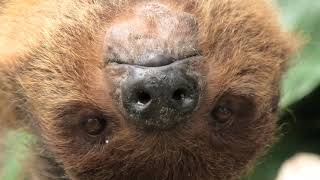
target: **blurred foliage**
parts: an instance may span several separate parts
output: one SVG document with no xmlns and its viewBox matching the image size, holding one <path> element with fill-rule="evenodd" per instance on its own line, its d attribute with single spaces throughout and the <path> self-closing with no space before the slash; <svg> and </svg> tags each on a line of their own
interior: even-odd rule
<svg viewBox="0 0 320 180">
<path fill-rule="evenodd" d="M 280 105 L 285 108 L 292 104 L 296 102 L 313 91 L 320 83 L 320 12 L 320 1 L 306 0 L 279 0 L 279 4 L 281 8 L 283 17 L 283 21 L 286 27 L 293 31 L 300 32 L 309 39 L 309 41 L 303 50 L 294 61 L 295 65 L 288 71 L 284 78 L 283 89 L 283 96 Z"/>
<path fill-rule="evenodd" d="M 282 163 L 295 154 L 299 152 L 310 152 L 320 154 L 320 113 L 319 109 L 320 103 L 320 1 L 308 0 L 279 0 L 275 3 L 279 4 L 282 16 L 283 23 L 288 29 L 302 34 L 309 40 L 306 45 L 297 57 L 291 61 L 293 65 L 285 75 L 283 80 L 282 97 L 280 104 L 283 111 L 279 124 L 282 136 L 279 141 L 263 159 L 262 159 L 253 172 L 247 179 L 250 180 L 274 180 Z"/>
<path fill-rule="evenodd" d="M 4 155 L 4 159 L 5 165 L 3 169 L 0 169 L 0 179 L 7 180 L 15 180 L 20 179 L 19 176 L 19 172 L 21 172 L 21 162 L 27 158 L 26 154 L 28 153 L 27 143 L 28 145 L 32 140 L 32 136 L 22 131 L 17 131 L 15 132 L 9 132 L 6 136 L 5 147 L 11 147 L 9 148 L 5 148 Z"/>
<path fill-rule="evenodd" d="M 320 1 L 308 0 L 278 0 L 277 2 L 280 6 L 284 25 L 295 32 L 300 32 L 310 40 L 298 57 L 293 60 L 295 65 L 285 74 L 282 91 L 282 97 L 280 105 L 285 111 L 279 124 L 282 128 L 282 132 L 283 136 L 277 145 L 272 148 L 270 153 L 262 159 L 254 171 L 247 179 L 252 180 L 271 180 L 275 179 L 278 170 L 283 161 L 296 153 L 301 151 L 308 152 L 320 153 L 320 145 L 318 141 L 320 138 L 320 113 L 318 110 L 320 99 L 320 7 Z M 16 133 L 11 133 L 8 135 L 7 146 L 11 147 L 10 150 L 5 151 L 5 161 L 6 165 L 4 169 L 0 170 L 0 179 L 9 180 L 14 180 L 18 179 L 18 173 L 21 169 L 20 161 L 25 158 L 27 151 L 25 144 L 30 141 L 31 136 L 21 132 Z"/>
</svg>

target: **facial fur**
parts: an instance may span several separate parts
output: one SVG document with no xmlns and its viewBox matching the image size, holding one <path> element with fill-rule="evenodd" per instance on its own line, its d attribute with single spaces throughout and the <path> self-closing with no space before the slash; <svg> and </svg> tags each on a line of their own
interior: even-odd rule
<svg viewBox="0 0 320 180">
<path fill-rule="evenodd" d="M 14 124 L 19 127 L 23 126 L 38 138 L 33 147 L 34 160 L 29 166 L 31 178 L 50 179 L 60 179 L 149 180 L 210 180 L 225 180 L 237 179 L 251 168 L 255 161 L 273 141 L 276 130 L 277 105 L 279 94 L 279 84 L 286 60 L 294 53 L 297 47 L 297 41 L 293 35 L 282 30 L 278 23 L 275 11 L 266 0 L 237 0 L 169 1 L 161 0 L 147 1 L 141 0 L 123 1 L 119 0 L 103 1 L 73 1 L 69 0 L 41 1 L 37 0 L 29 1 L 12 0 L 2 4 L 0 22 L 3 29 L 0 33 L 0 97 L 4 97 L 0 107 L 3 116 L 0 120 L 1 126 Z M 148 61 L 158 54 L 172 57 L 171 63 L 185 63 L 182 59 L 191 58 L 180 70 L 197 83 L 197 93 L 194 110 L 185 115 L 175 114 L 170 110 L 163 117 L 170 122 L 152 117 L 142 126 L 140 121 L 143 116 L 130 116 L 123 104 L 122 84 L 130 77 L 130 66 L 155 66 L 154 62 Z M 143 67 L 138 72 L 152 73 L 158 67 Z M 97 119 L 98 123 L 86 124 L 88 120 Z M 152 110 L 163 115 L 159 109 Z"/>
</svg>

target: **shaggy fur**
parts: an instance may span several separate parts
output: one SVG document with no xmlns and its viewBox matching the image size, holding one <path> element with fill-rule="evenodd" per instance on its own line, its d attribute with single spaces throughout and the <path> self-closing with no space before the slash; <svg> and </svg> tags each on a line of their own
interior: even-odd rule
<svg viewBox="0 0 320 180">
<path fill-rule="evenodd" d="M 274 140 L 280 77 L 283 71 L 285 62 L 297 49 L 297 40 L 290 34 L 283 31 L 279 25 L 275 12 L 267 0 L 176 0 L 172 1 L 154 0 L 154 2 L 164 4 L 176 11 L 185 11 L 197 17 L 199 49 L 205 58 L 201 73 L 206 84 L 202 91 L 202 96 L 199 110 L 195 112 L 190 120 L 176 129 L 168 131 L 144 132 L 127 124 L 125 118 L 119 111 L 112 98 L 112 85 L 107 81 L 116 75 L 109 73 L 103 62 L 103 45 L 104 35 L 110 25 L 125 19 L 130 20 L 130 15 L 138 5 L 149 2 L 142 0 L 50 0 L 9 0 L 2 2 L 0 10 L 0 127 L 11 128 L 23 127 L 37 137 L 37 143 L 33 145 L 33 155 L 26 165 L 26 175 L 31 179 L 52 179 L 159 180 L 226 180 L 237 179 L 251 167 L 256 160 Z M 245 116 L 235 119 L 224 128 L 216 128 L 210 117 L 210 113 L 218 101 L 224 97 L 230 97 L 239 101 Z M 86 111 L 101 113 L 108 117 L 107 133 L 98 138 L 93 138 L 78 130 L 78 121 Z M 109 144 L 104 143 L 106 138 L 110 140 Z"/>
</svg>

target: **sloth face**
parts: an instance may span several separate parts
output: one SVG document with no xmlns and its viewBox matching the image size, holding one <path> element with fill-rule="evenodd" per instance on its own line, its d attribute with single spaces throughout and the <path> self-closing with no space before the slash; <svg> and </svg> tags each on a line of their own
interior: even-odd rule
<svg viewBox="0 0 320 180">
<path fill-rule="evenodd" d="M 186 180 L 233 179 L 239 177 L 273 139 L 275 128 L 276 107 L 278 100 L 278 86 L 282 60 L 288 56 L 288 39 L 274 24 L 272 15 L 268 15 L 270 9 L 259 7 L 266 2 L 258 2 L 256 7 L 249 2 L 226 1 L 197 3 L 190 1 L 174 3 L 160 0 L 158 1 L 125 2 L 119 1 L 85 3 L 81 2 L 66 4 L 68 11 L 58 16 L 56 25 L 38 48 L 28 56 L 29 60 L 20 72 L 22 95 L 27 101 L 29 111 L 34 118 L 35 130 L 47 152 L 60 169 L 61 173 L 73 179 L 121 180 L 125 179 L 136 180 Z M 262 11 L 250 11 L 254 7 Z"/>
</svg>

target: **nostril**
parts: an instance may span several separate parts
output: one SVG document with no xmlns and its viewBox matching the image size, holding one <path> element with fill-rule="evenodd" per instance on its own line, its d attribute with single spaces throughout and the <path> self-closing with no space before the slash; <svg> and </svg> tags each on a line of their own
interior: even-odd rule
<svg viewBox="0 0 320 180">
<path fill-rule="evenodd" d="M 144 91 L 139 91 L 137 94 L 137 103 L 140 105 L 144 105 L 148 104 L 151 100 L 151 98 L 150 94 Z"/>
<path fill-rule="evenodd" d="M 197 100 L 197 94 L 194 89 L 190 89 L 187 87 L 181 87 L 177 89 L 171 94 L 171 102 L 173 107 L 181 113 L 184 113 L 189 112 L 193 110 L 196 104 Z"/>
<path fill-rule="evenodd" d="M 176 101 L 184 101 L 187 95 L 187 93 L 186 89 L 178 88 L 180 89 L 175 90 L 172 96 L 172 100 L 173 99 Z"/>
</svg>

